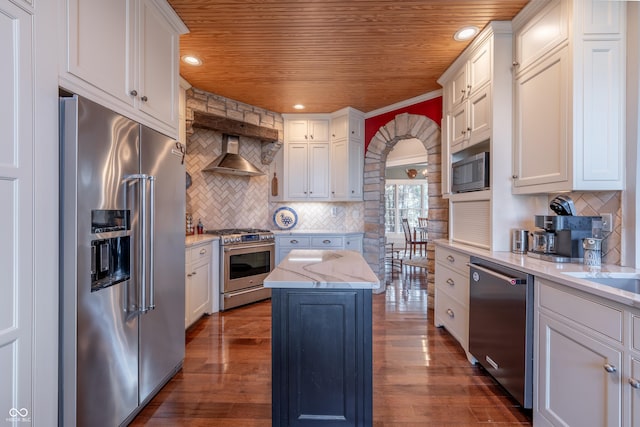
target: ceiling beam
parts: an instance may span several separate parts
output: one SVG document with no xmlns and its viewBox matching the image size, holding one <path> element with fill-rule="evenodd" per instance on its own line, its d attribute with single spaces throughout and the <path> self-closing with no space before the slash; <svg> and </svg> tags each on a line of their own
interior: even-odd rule
<svg viewBox="0 0 640 427">
<path fill-rule="evenodd" d="M 224 133 L 249 137 L 258 139 L 264 142 L 269 142 L 278 141 L 278 130 L 248 123 L 213 114 L 194 111 L 194 119 L 192 123 L 192 127 L 197 128 L 202 128 L 219 131 Z"/>
</svg>

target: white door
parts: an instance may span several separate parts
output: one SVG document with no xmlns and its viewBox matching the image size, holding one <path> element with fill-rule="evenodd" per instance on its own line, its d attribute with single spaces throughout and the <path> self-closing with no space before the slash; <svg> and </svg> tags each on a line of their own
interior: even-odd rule
<svg viewBox="0 0 640 427">
<path fill-rule="evenodd" d="M 0 212 L 0 308 L 0 421 L 7 419 L 9 424 L 27 419 L 31 422 L 32 404 L 32 362 L 34 279 L 33 222 L 34 208 L 34 169 L 33 165 L 34 147 L 33 62 L 32 17 L 25 11 L 10 2 L 2 1 L 0 5 L 0 69 L 0 110 L 4 112 L 0 116 L 0 199 L 4 205 Z"/>
</svg>

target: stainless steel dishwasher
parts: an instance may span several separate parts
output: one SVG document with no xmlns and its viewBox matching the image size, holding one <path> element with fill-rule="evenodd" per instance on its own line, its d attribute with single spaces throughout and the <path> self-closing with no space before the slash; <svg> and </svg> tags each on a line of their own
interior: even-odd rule
<svg viewBox="0 0 640 427">
<path fill-rule="evenodd" d="M 533 276 L 526 273 L 475 257 L 471 257 L 470 262 L 469 351 L 486 370 L 490 374 L 525 408 L 532 408 L 533 386 Z"/>
</svg>

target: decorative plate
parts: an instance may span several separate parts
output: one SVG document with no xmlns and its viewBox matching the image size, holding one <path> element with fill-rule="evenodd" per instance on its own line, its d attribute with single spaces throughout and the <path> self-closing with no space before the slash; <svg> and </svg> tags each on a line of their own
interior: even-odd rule
<svg viewBox="0 0 640 427">
<path fill-rule="evenodd" d="M 297 224 L 298 218 L 297 214 L 292 208 L 288 207 L 280 207 L 274 212 L 273 219 L 274 224 L 280 229 L 287 230 L 293 228 Z"/>
</svg>

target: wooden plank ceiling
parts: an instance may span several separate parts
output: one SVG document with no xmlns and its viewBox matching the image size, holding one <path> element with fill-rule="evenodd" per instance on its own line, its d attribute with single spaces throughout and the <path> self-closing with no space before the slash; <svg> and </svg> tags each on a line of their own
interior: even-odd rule
<svg viewBox="0 0 640 427">
<path fill-rule="evenodd" d="M 291 107 L 298 102 L 306 106 L 305 112 L 331 112 L 349 106 L 367 112 L 440 89 L 436 80 L 469 43 L 452 40 L 454 32 L 467 24 L 483 28 L 490 20 L 511 20 L 529 0 L 224 0 L 168 0 L 191 32 L 181 37 L 180 55 L 196 55 L 204 61 L 203 65 L 195 67 L 181 63 L 180 74 L 196 88 L 280 113 L 298 112 Z"/>
</svg>

